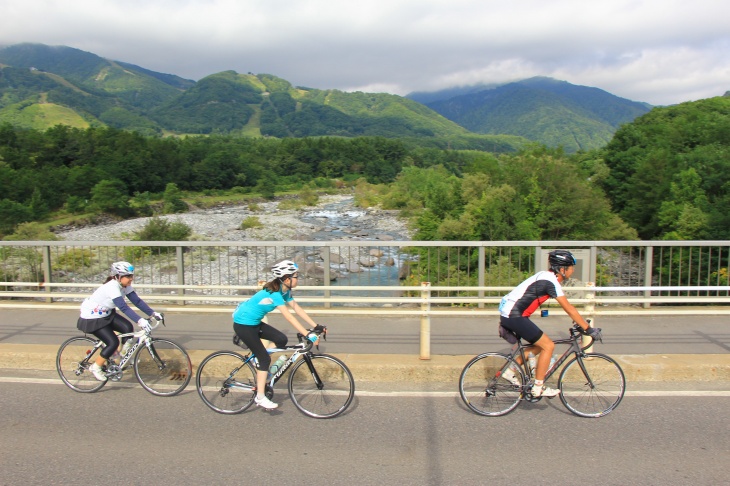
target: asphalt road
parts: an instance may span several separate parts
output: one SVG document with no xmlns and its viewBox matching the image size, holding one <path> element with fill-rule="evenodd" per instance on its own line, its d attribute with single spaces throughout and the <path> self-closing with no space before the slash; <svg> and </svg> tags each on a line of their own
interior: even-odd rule
<svg viewBox="0 0 730 486">
<path fill-rule="evenodd" d="M 730 352 L 730 324 L 725 316 L 606 317 L 597 318 L 596 327 L 603 328 L 604 340 L 600 351 L 609 354 L 722 354 Z M 419 354 L 420 322 L 419 318 L 359 317 L 341 317 L 323 316 L 316 321 L 329 327 L 328 341 L 322 345 L 323 352 L 334 353 L 395 354 Z M 75 325 L 79 313 L 74 310 L 40 310 L 0 309 L 0 343 L 19 344 L 59 344 L 69 337 L 78 334 Z M 472 355 L 505 347 L 505 342 L 497 336 L 497 318 L 469 317 L 433 317 L 431 327 L 431 354 Z M 229 348 L 233 333 L 230 313 L 197 314 L 166 312 L 166 327 L 155 330 L 155 336 L 174 339 L 189 350 L 199 349 L 212 350 Z M 554 310 L 548 318 L 535 317 L 536 322 L 549 336 L 566 337 L 570 322 L 566 315 Z M 272 315 L 270 323 L 288 334 L 291 343 L 295 341 L 295 331 L 280 315 Z"/>
<path fill-rule="evenodd" d="M 155 397 L 138 387 L 108 386 L 96 394 L 78 394 L 60 384 L 10 383 L 0 381 L 0 481 L 3 485 L 92 484 L 267 484 L 448 485 L 505 484 L 628 485 L 727 484 L 727 465 L 730 454 L 728 396 L 628 396 L 612 414 L 599 419 L 582 419 L 569 414 L 558 400 L 524 403 L 512 414 L 499 418 L 480 417 L 468 411 L 455 396 L 358 396 L 347 413 L 330 421 L 306 418 L 280 393 L 280 408 L 271 414 L 256 408 L 237 416 L 219 415 L 206 408 L 192 387 L 172 399 Z"/>
</svg>

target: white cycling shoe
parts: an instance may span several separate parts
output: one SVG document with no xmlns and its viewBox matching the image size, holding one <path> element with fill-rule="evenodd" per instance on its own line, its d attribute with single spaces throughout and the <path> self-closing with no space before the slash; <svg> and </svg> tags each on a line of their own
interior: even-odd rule
<svg viewBox="0 0 730 486">
<path fill-rule="evenodd" d="M 98 381 L 107 381 L 107 377 L 104 372 L 101 368 L 101 366 L 96 363 L 93 363 L 89 368 L 89 370 Z"/>
<path fill-rule="evenodd" d="M 560 394 L 560 390 L 551 388 L 542 385 L 540 386 L 533 386 L 531 393 L 533 397 L 543 397 L 552 398 Z"/>
<path fill-rule="evenodd" d="M 522 384 L 521 382 L 514 373 L 513 369 L 512 368 L 508 368 L 505 372 L 502 373 L 502 377 L 513 385 L 516 386 L 521 386 Z"/>
<path fill-rule="evenodd" d="M 254 401 L 256 405 L 268 410 L 276 409 L 279 405 L 271 401 L 268 397 L 264 396 L 260 398 L 257 396 Z"/>
</svg>

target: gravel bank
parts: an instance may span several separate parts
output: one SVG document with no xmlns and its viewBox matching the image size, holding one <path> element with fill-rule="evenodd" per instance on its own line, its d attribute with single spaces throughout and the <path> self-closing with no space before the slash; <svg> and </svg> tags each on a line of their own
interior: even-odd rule
<svg viewBox="0 0 730 486">
<path fill-rule="evenodd" d="M 371 235 L 382 233 L 395 233 L 401 235 L 401 239 L 410 240 L 410 233 L 404 220 L 398 218 L 396 211 L 386 211 L 370 208 L 362 211 L 352 205 L 352 196 L 336 195 L 321 196 L 317 206 L 298 210 L 280 210 L 278 201 L 259 203 L 257 211 L 250 211 L 247 205 L 193 211 L 186 213 L 162 216 L 165 220 L 182 222 L 192 228 L 195 239 L 214 241 L 276 241 L 307 240 L 310 234 L 320 231 L 327 225 L 323 220 L 322 225 L 305 222 L 303 218 L 312 219 L 312 214 L 333 204 L 337 204 L 343 214 L 353 211 L 357 213 L 351 227 L 364 229 Z M 59 237 L 69 241 L 101 241 L 128 240 L 151 219 L 145 217 L 126 220 L 112 224 L 90 226 L 56 233 Z M 254 215 L 262 223 L 262 227 L 243 230 L 239 229 L 243 220 Z M 373 239 L 373 236 L 362 238 L 356 236 L 357 231 L 353 231 L 352 239 Z"/>
</svg>

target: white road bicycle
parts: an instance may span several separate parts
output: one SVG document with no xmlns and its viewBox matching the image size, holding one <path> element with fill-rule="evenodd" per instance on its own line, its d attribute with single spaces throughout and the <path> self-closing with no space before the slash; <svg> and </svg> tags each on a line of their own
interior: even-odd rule
<svg viewBox="0 0 730 486">
<path fill-rule="evenodd" d="M 190 382 L 192 375 L 192 365 L 189 355 L 182 346 L 168 339 L 153 338 L 150 332 L 165 322 L 164 318 L 159 320 L 150 319 L 152 325 L 149 331 L 141 330 L 136 332 L 118 335 L 120 339 L 131 335 L 136 341 L 118 363 L 113 358 L 108 360 L 106 365 L 103 369 L 109 380 L 98 382 L 89 369 L 106 345 L 95 337 L 81 336 L 73 337 L 64 342 L 59 349 L 56 360 L 56 367 L 60 377 L 66 385 L 76 392 L 91 393 L 98 391 L 110 381 L 120 381 L 126 368 L 132 363 L 136 378 L 143 388 L 154 395 L 161 396 L 174 396 L 181 392 Z"/>
</svg>

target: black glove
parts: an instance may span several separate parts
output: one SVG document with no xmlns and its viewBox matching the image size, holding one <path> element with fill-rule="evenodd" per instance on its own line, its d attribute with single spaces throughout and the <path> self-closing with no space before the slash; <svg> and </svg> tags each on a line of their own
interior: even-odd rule
<svg viewBox="0 0 730 486">
<path fill-rule="evenodd" d="M 585 334 L 591 337 L 596 341 L 601 341 L 602 343 L 602 329 L 600 328 L 587 328 L 589 329 L 585 330 Z"/>
</svg>

